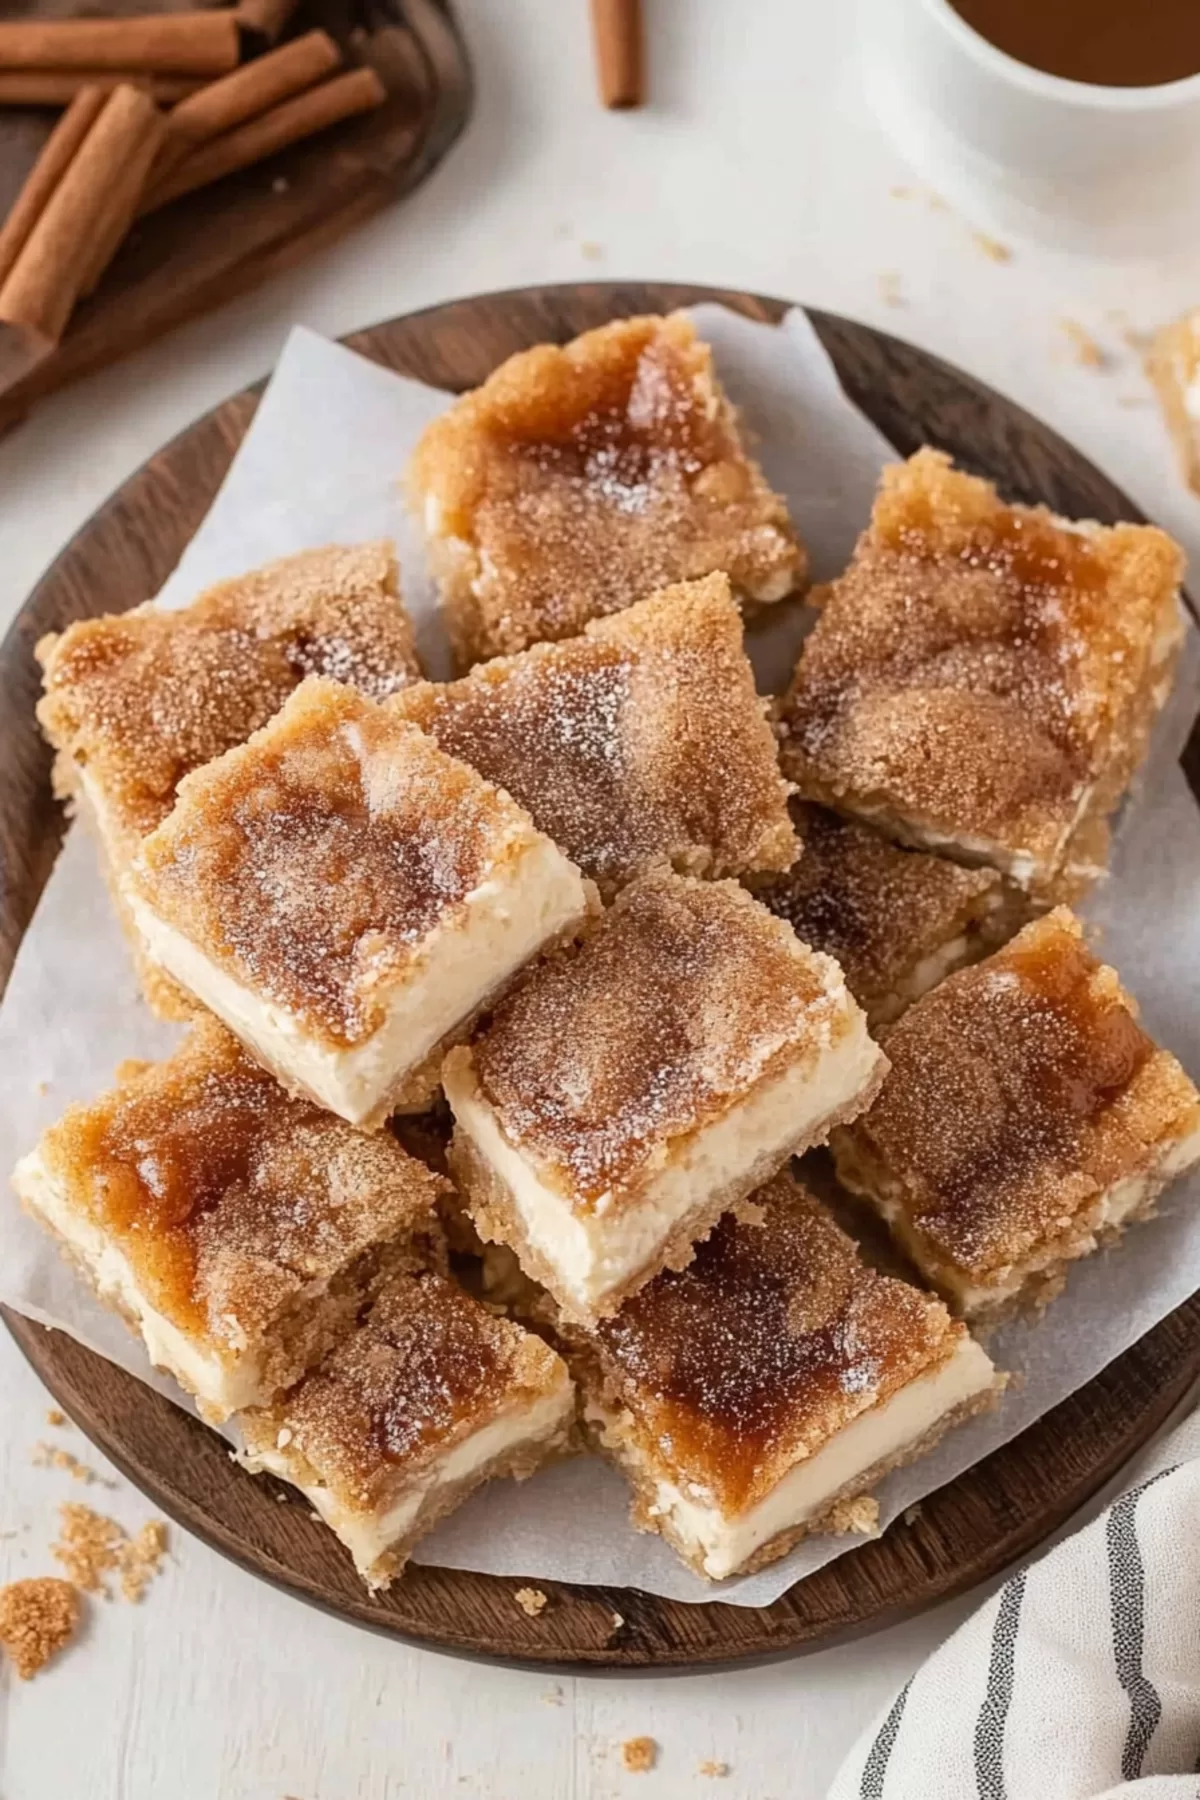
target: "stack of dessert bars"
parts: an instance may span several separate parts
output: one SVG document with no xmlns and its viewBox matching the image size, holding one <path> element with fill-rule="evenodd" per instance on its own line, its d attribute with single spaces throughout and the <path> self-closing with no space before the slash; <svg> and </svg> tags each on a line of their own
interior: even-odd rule
<svg viewBox="0 0 1200 1800">
<path fill-rule="evenodd" d="M 122 1067 L 112 1093 L 70 1109 L 16 1169 L 19 1196 L 211 1422 L 235 1422 L 245 1463 L 301 1489 L 374 1588 L 397 1575 L 419 1537 L 484 1480 L 592 1448 L 628 1476 L 635 1520 L 714 1580 L 761 1566 L 814 1530 L 872 1529 L 877 1479 L 995 1400 L 1004 1383 L 970 1327 L 1053 1296 L 1071 1262 L 1149 1211 L 1164 1183 L 1200 1159 L 1200 1097 L 1175 1060 L 1147 1037 L 1117 976 L 1094 957 L 1069 906 L 1104 868 L 1109 819 L 1139 762 L 1181 638 L 1179 551 L 1152 527 L 1078 524 L 1000 498 L 931 449 L 888 471 L 849 568 L 825 591 L 787 694 L 760 701 L 744 647 L 746 616 L 803 590 L 807 556 L 783 505 L 748 455 L 706 348 L 683 315 L 628 320 L 514 357 L 428 429 L 408 470 L 461 675 L 445 685 L 423 681 L 389 545 L 306 551 L 202 594 L 188 609 L 89 619 L 38 645 L 57 789 L 90 821 L 150 1006 L 190 1026 L 170 1060 Z M 834 1211 L 796 1177 L 792 1159 L 828 1143 L 847 1199 Z M 881 1215 L 895 1248 L 885 1271 L 843 1227 L 862 1201 Z"/>
</svg>

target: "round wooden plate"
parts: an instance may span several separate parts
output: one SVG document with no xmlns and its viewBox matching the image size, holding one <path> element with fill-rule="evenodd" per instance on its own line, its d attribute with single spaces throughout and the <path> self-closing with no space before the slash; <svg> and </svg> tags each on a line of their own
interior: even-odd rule
<svg viewBox="0 0 1200 1800">
<path fill-rule="evenodd" d="M 969 1587 L 1029 1552 L 1115 1473 L 1162 1421 L 1200 1373 L 1200 1298 L 1194 1298 L 1048 1417 L 923 1503 L 919 1516 L 843 1556 L 766 1608 L 681 1604 L 625 1589 L 574 1587 L 538 1581 L 551 1601 L 538 1619 L 527 1619 L 512 1599 L 517 1581 L 417 1566 L 388 1595 L 368 1598 L 339 1545 L 302 1504 L 279 1505 L 277 1484 L 238 1471 L 221 1440 L 151 1390 L 66 1337 L 7 1314 L 9 1329 L 54 1396 L 97 1444 L 165 1513 L 254 1573 L 354 1622 L 438 1649 L 531 1665 L 627 1671 L 698 1668 L 792 1653 L 885 1626 Z M 256 408 L 258 389 L 228 400 L 177 438 L 124 485 L 67 547 L 23 608 L 0 652 L 0 980 L 4 979 L 61 841 L 62 820 L 49 792 L 49 759 L 33 720 L 38 681 L 31 648 L 41 634 L 85 615 L 124 609 L 155 594 L 199 523 Z M 847 390 L 904 455 L 928 441 L 998 481 L 1010 496 L 1101 521 L 1140 516 L 1103 475 L 1036 419 L 922 351 L 838 317 L 811 315 Z M 664 285 L 599 284 L 518 291 L 457 302 L 379 326 L 348 340 L 354 349 L 407 374 L 451 390 L 477 385 L 503 357 L 540 340 L 562 340 L 615 316 L 716 299 L 754 318 L 778 320 L 784 304 L 740 294 Z"/>
</svg>

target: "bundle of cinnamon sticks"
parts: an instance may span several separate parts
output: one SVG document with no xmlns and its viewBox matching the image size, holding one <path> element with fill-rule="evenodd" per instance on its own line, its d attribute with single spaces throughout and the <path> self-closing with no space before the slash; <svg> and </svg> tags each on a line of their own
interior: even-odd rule
<svg viewBox="0 0 1200 1800">
<path fill-rule="evenodd" d="M 44 354 L 58 342 L 76 303 L 93 289 L 137 218 L 385 100 L 387 90 L 371 67 L 343 69 L 340 48 L 318 29 L 254 56 L 280 35 L 297 0 L 243 0 L 239 8 L 111 19 L 24 20 L 0 22 L 0 104 L 57 104 L 65 108 L 0 230 L 0 325 L 12 326 L 30 349 Z"/>
</svg>

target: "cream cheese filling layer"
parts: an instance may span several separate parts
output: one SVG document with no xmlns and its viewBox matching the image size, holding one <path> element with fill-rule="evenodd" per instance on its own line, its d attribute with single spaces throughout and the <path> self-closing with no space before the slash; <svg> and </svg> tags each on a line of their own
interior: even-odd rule
<svg viewBox="0 0 1200 1800">
<path fill-rule="evenodd" d="M 467 897 L 463 923 L 431 931 L 403 979 L 386 996 L 384 1021 L 367 1039 L 347 1047 L 334 1046 L 311 1032 L 288 1009 L 268 1001 L 223 968 L 162 918 L 133 889 L 127 890 L 131 910 L 149 955 L 217 1016 L 264 1062 L 323 1106 L 355 1125 L 382 1123 L 392 1094 L 431 1051 L 548 942 L 583 919 L 589 894 L 582 876 L 549 839 L 539 837 L 520 855 L 506 879 L 490 878 Z"/>
<path fill-rule="evenodd" d="M 14 1184 L 22 1201 L 70 1247 L 88 1270 L 101 1299 L 135 1322 L 153 1365 L 171 1374 L 215 1415 L 225 1418 L 235 1411 L 267 1403 L 271 1396 L 263 1388 L 259 1358 L 247 1348 L 228 1362 L 168 1319 L 148 1301 L 126 1256 L 94 1222 L 69 1205 L 61 1187 L 36 1150 L 21 1160 L 14 1172 Z"/>
<path fill-rule="evenodd" d="M 760 1502 L 735 1516 L 724 1515 L 712 1495 L 696 1483 L 686 1488 L 666 1480 L 658 1479 L 650 1515 L 669 1523 L 671 1533 L 712 1579 L 724 1579 L 736 1573 L 761 1547 L 786 1532 L 822 1516 L 838 1494 L 877 1465 L 891 1461 L 922 1440 L 944 1417 L 991 1388 L 996 1378 L 991 1360 L 974 1340 L 964 1336 L 951 1356 L 933 1372 L 917 1378 L 888 1399 L 859 1415 L 811 1455 L 792 1467 Z"/>
<path fill-rule="evenodd" d="M 693 1134 L 630 1206 L 583 1211 L 545 1184 L 532 1164 L 505 1136 L 498 1118 L 466 1066 L 448 1070 L 447 1092 L 457 1123 L 509 1191 L 530 1244 L 557 1273 L 563 1298 L 586 1317 L 649 1263 L 685 1216 L 757 1169 L 763 1181 L 832 1114 L 847 1106 L 872 1078 L 882 1054 L 869 1037 L 863 1014 L 849 1018 L 840 1041 L 813 1064 L 808 1060 L 763 1083 L 712 1124 Z"/>
</svg>

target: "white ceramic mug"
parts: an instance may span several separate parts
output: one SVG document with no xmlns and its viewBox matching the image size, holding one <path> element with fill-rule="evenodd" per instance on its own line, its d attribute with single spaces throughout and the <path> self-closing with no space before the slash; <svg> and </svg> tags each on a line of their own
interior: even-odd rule
<svg viewBox="0 0 1200 1800">
<path fill-rule="evenodd" d="M 1073 247 L 1136 253 L 1161 248 L 1185 228 L 1194 240 L 1200 209 L 1200 74 L 1152 88 L 1110 87 L 1072 81 L 1031 68 L 990 44 L 944 0 L 859 0 L 860 38 L 870 107 L 924 180 L 984 225 Z"/>
</svg>

